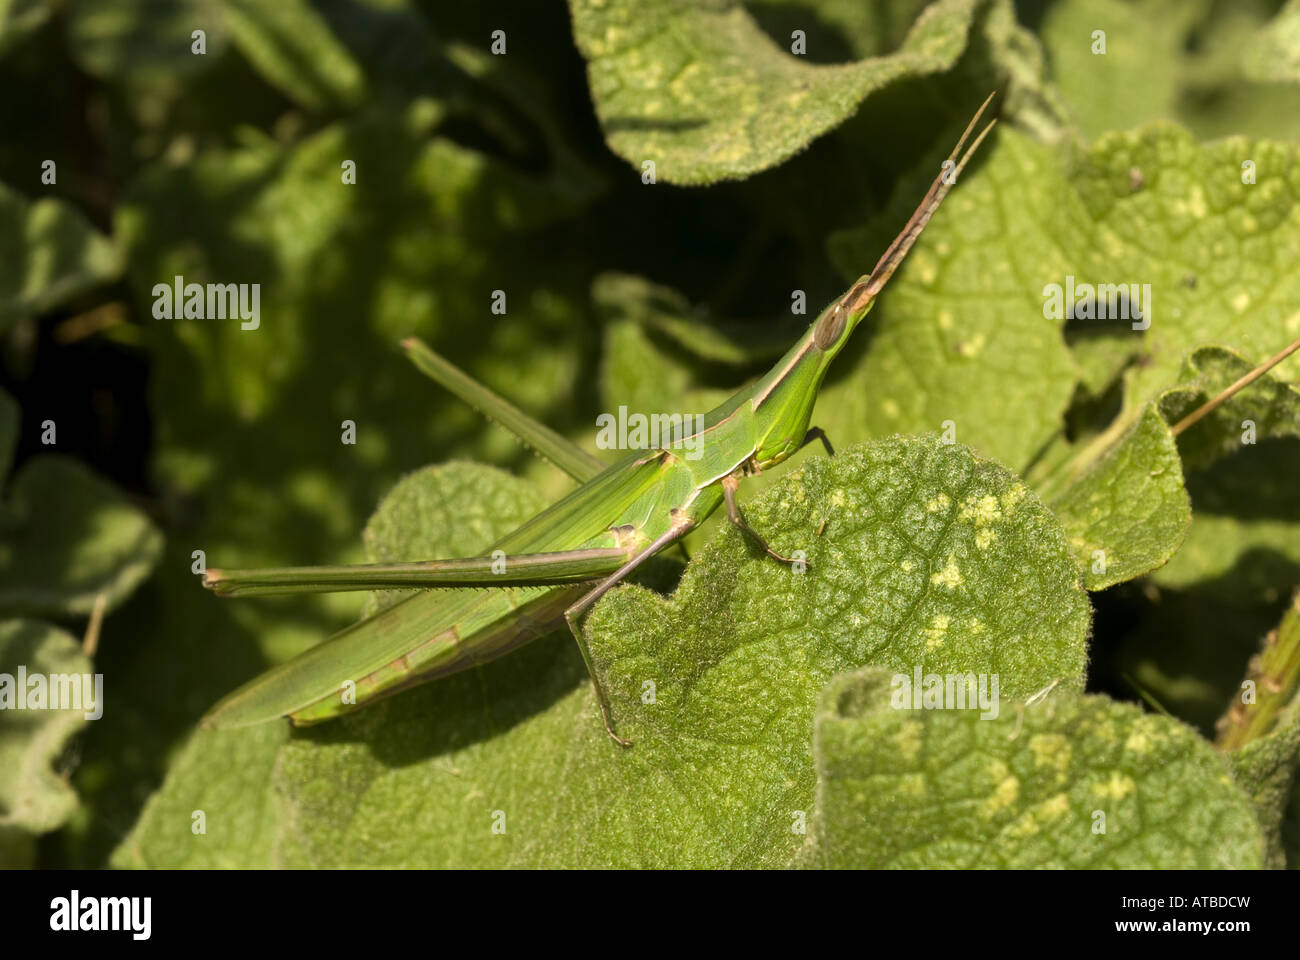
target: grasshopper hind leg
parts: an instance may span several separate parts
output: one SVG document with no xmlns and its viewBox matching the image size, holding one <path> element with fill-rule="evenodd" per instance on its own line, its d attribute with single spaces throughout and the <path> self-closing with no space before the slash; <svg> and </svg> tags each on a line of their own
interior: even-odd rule
<svg viewBox="0 0 1300 960">
<path fill-rule="evenodd" d="M 591 679 L 606 732 L 620 747 L 630 747 L 633 743 L 618 736 L 614 728 L 609 700 L 597 672 L 593 656 L 580 625 L 577 620 L 606 593 L 666 546 L 686 534 L 696 523 L 689 518 L 679 514 L 670 529 L 658 537 L 621 567 L 605 579 L 600 582 L 565 611 L 564 617 L 583 657 Z"/>
</svg>

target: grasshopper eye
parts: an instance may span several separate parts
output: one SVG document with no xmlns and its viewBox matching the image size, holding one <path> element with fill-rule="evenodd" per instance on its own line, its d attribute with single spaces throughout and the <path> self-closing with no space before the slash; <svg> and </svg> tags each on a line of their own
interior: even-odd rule
<svg viewBox="0 0 1300 960">
<path fill-rule="evenodd" d="M 841 303 L 837 303 L 834 308 L 820 318 L 814 332 L 814 344 L 820 350 L 825 350 L 837 343 L 844 331 L 846 324 L 846 316 Z"/>
</svg>

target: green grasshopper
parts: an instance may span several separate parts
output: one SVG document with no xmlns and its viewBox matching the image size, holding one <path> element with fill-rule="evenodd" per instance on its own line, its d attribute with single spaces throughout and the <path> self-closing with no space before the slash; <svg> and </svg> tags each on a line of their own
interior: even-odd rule
<svg viewBox="0 0 1300 960">
<path fill-rule="evenodd" d="M 589 671 L 606 731 L 619 745 L 630 745 L 616 734 L 610 707 L 579 620 L 603 595 L 723 505 L 731 522 L 774 560 L 791 564 L 748 525 L 735 497 L 741 480 L 782 462 L 815 438 L 834 454 L 823 432 L 810 424 L 814 403 L 830 363 L 847 342 L 996 121 L 987 123 L 963 154 L 963 148 L 993 96 L 977 112 L 914 213 L 871 271 L 826 309 L 769 373 L 704 416 L 700 430 L 688 435 L 696 457 L 681 457 L 675 443 L 652 450 L 639 450 L 608 466 L 520 411 L 413 338 L 402 345 L 421 371 L 520 437 L 581 484 L 575 490 L 493 545 L 490 556 L 421 562 L 247 570 L 208 569 L 202 582 L 218 594 L 235 596 L 403 588 L 497 587 L 493 590 L 430 590 L 416 593 L 339 632 L 321 644 L 255 678 L 218 702 L 204 720 L 208 727 L 238 727 L 287 716 L 297 725 L 331 719 L 401 690 L 492 660 L 550 631 L 563 618 L 573 634 Z"/>
</svg>

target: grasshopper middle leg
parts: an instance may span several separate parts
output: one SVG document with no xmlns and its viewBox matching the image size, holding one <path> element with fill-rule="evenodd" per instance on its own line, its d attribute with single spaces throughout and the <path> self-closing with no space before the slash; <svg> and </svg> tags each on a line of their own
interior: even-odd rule
<svg viewBox="0 0 1300 960">
<path fill-rule="evenodd" d="M 825 432 L 819 426 L 813 426 L 808 429 L 799 447 L 800 450 L 815 440 L 819 440 L 825 448 L 828 457 L 834 457 L 835 453 L 831 443 Z"/>
<path fill-rule="evenodd" d="M 751 527 L 745 519 L 736 499 L 736 492 L 744 473 L 740 469 L 721 479 L 726 511 L 731 522 L 771 557 L 780 562 L 791 565 L 797 562 L 794 558 L 788 558 L 775 551 L 760 534 Z"/>
</svg>

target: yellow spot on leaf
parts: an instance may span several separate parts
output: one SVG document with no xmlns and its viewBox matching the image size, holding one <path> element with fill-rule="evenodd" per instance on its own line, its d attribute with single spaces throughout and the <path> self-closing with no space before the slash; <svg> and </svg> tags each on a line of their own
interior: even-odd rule
<svg viewBox="0 0 1300 960">
<path fill-rule="evenodd" d="M 998 813 L 1012 806 L 1019 797 L 1019 780 L 1013 776 L 1007 776 L 999 782 L 993 792 L 982 804 L 981 813 L 986 819 L 990 819 Z"/>
<path fill-rule="evenodd" d="M 979 498 L 970 497 L 963 503 L 961 518 L 965 520 L 974 519 L 977 524 L 988 524 L 1001 518 L 998 498 L 991 495 L 985 495 Z"/>
<path fill-rule="evenodd" d="M 923 724 L 919 721 L 912 720 L 907 722 L 901 726 L 895 738 L 895 743 L 900 757 L 905 761 L 910 762 L 918 756 L 923 742 Z"/>
<path fill-rule="evenodd" d="M 921 774 L 907 774 L 900 777 L 898 785 L 898 793 L 915 798 L 923 797 L 927 792 L 925 777 Z"/>
<path fill-rule="evenodd" d="M 1069 801 L 1066 793 L 1059 793 L 1038 806 L 1037 811 L 1044 819 L 1053 819 L 1066 815 L 1069 810 Z"/>
<path fill-rule="evenodd" d="M 986 336 L 982 333 L 977 333 L 968 339 L 959 342 L 956 347 L 957 354 L 965 358 L 972 358 L 978 355 L 982 350 L 986 342 Z"/>
<path fill-rule="evenodd" d="M 1012 512 L 1015 506 L 1023 499 L 1027 492 L 1028 488 L 1022 483 L 1017 483 L 1003 493 L 1000 498 L 1003 511 L 1008 514 Z"/>
<path fill-rule="evenodd" d="M 918 250 L 912 253 L 912 266 L 916 276 L 922 284 L 929 286 L 933 284 L 937 276 L 937 267 L 932 257 L 922 251 Z"/>
<path fill-rule="evenodd" d="M 1161 731 L 1153 719 L 1144 717 L 1138 720 L 1134 725 L 1125 743 L 1125 749 L 1134 753 L 1143 754 L 1151 750 L 1153 746 L 1165 739 L 1165 735 Z"/>
<path fill-rule="evenodd" d="M 941 585 L 953 589 L 962 584 L 963 580 L 959 568 L 953 555 L 949 555 L 945 565 L 942 569 L 931 576 L 931 582 L 936 585 Z"/>
<path fill-rule="evenodd" d="M 1134 780 L 1118 771 L 1113 771 L 1106 783 L 1093 784 L 1092 791 L 1096 796 L 1119 800 L 1132 793 L 1135 787 Z"/>
<path fill-rule="evenodd" d="M 951 623 L 951 619 L 948 615 L 940 614 L 933 618 L 931 627 L 925 630 L 927 651 L 932 650 L 942 645 L 945 634 Z"/>
<path fill-rule="evenodd" d="M 1054 773 L 1057 782 L 1062 782 L 1067 778 L 1072 758 L 1072 749 L 1069 741 L 1064 735 L 1057 733 L 1035 734 L 1028 743 L 1036 766 L 1051 769 Z"/>
</svg>

